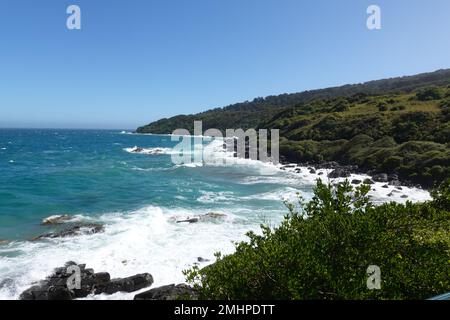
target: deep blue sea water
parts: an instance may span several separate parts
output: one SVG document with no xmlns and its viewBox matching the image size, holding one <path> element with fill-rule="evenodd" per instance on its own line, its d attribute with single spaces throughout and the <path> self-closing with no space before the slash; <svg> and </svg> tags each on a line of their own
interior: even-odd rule
<svg viewBox="0 0 450 320">
<path fill-rule="evenodd" d="M 313 184 L 318 175 L 312 174 L 305 168 L 298 174 L 256 161 L 240 159 L 233 163 L 175 165 L 171 160 L 171 150 L 179 141 L 172 141 L 170 136 L 132 134 L 111 130 L 26 130 L 0 129 L 0 240 L 9 240 L 8 244 L 0 244 L 0 299 L 15 298 L 33 283 L 46 277 L 52 270 L 70 260 L 85 264 L 99 272 L 106 271 L 113 277 L 123 277 L 145 272 L 152 273 L 156 285 L 184 282 L 183 270 L 190 267 L 201 257 L 213 261 L 215 252 L 231 253 L 234 249 L 233 241 L 244 240 L 246 231 L 260 231 L 260 224 L 279 225 L 287 211 L 282 199 L 295 200 L 299 191 L 305 199 L 311 197 Z M 42 219 L 54 215 L 70 215 L 75 221 L 104 224 L 105 232 L 91 235 L 36 241 L 28 241 L 33 237 L 52 231 L 52 227 L 41 225 Z M 394 190 L 382 188 L 382 184 L 374 184 L 373 195 L 382 201 L 392 200 L 403 201 L 399 192 L 395 194 L 396 199 L 387 196 Z M 425 200 L 429 195 L 425 191 L 402 188 L 411 200 Z M 217 151 L 215 147 L 223 145 L 221 141 L 205 142 L 205 149 L 212 150 L 218 159 L 229 158 L 227 154 Z M 90 298 L 132 298 L 133 294 L 117 294 Z M 194 217 L 201 218 L 198 223 L 177 223 L 177 221 Z M 135 145 L 145 149 L 142 154 L 129 152 Z M 212 212 L 224 215 L 213 218 L 204 217 Z"/>
</svg>

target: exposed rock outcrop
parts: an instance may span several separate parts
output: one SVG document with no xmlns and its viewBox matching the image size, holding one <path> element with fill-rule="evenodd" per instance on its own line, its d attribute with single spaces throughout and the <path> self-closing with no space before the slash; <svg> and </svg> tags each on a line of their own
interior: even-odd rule
<svg viewBox="0 0 450 320">
<path fill-rule="evenodd" d="M 44 280 L 24 291 L 20 296 L 20 300 L 70 300 L 85 297 L 91 294 L 112 294 L 118 292 L 133 292 L 150 286 L 153 282 L 153 277 L 147 273 L 134 275 L 130 277 L 111 280 L 109 273 L 105 272 L 95 273 L 93 269 L 87 269 L 84 264 L 77 264 L 73 262 L 67 262 L 64 267 L 55 269 L 52 275 L 48 277 Z M 76 286 L 76 278 L 74 273 L 77 268 L 80 272 L 79 276 L 80 286 Z"/>
<path fill-rule="evenodd" d="M 104 231 L 104 226 L 99 224 L 87 223 L 89 224 L 78 224 L 72 225 L 60 231 L 57 231 L 40 235 L 31 239 L 32 241 L 36 241 L 45 239 L 60 238 L 83 235 L 100 233 Z"/>
<path fill-rule="evenodd" d="M 197 291 L 193 288 L 185 284 L 178 284 L 180 285 L 170 284 L 172 285 L 161 286 L 163 287 L 154 288 L 136 295 L 133 300 L 198 300 L 198 295 Z"/>
</svg>

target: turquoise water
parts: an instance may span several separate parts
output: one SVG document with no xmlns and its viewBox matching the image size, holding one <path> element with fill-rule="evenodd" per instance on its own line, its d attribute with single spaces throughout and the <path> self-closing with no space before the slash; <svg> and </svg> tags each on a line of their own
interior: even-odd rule
<svg viewBox="0 0 450 320">
<path fill-rule="evenodd" d="M 171 148 L 178 142 L 173 142 L 166 136 L 135 135 L 125 134 L 115 131 L 45 130 L 0 130 L 0 238 L 14 240 L 27 238 L 37 234 L 44 229 L 38 223 L 45 217 L 58 214 L 71 214 L 96 215 L 117 211 L 132 211 L 148 205 L 171 207 L 208 208 L 216 208 L 211 202 L 202 202 L 197 200 L 208 192 L 244 196 L 272 191 L 274 186 L 270 184 L 247 185 L 239 183 L 241 178 L 248 178 L 247 174 L 225 168 L 201 168 L 175 167 L 171 162 L 170 155 L 139 155 L 126 152 L 122 149 L 137 145 L 144 148 Z M 259 201 L 239 204 L 252 208 L 264 204 Z M 274 208 L 281 208 L 281 205 L 274 204 Z"/>
<path fill-rule="evenodd" d="M 232 241 L 245 239 L 245 231 L 258 230 L 261 223 L 278 224 L 286 212 L 281 198 L 285 196 L 294 197 L 297 191 L 311 192 L 311 184 L 303 184 L 287 173 L 255 161 L 243 161 L 234 165 L 174 165 L 171 160 L 170 150 L 177 142 L 166 136 L 125 134 L 119 131 L 71 130 L 13 130 L 1 129 L 0 135 L 0 238 L 13 242 L 0 247 L 0 278 L 14 279 L 14 285 L 0 289 L 0 298 L 14 298 L 32 282 L 40 279 L 54 268 L 69 260 L 85 263 L 99 271 L 108 271 L 114 276 L 123 276 L 143 272 L 151 272 L 159 284 L 183 281 L 182 270 L 195 262 L 198 256 L 212 259 L 215 251 L 233 252 Z M 41 220 L 49 216 L 67 214 L 89 222 L 98 222 L 106 225 L 105 233 L 94 235 L 35 242 L 26 240 L 50 230 L 48 226 L 41 226 Z M 195 224 L 176 223 L 179 219 L 203 215 L 210 212 L 223 213 L 223 218 L 205 220 Z M 126 150 L 135 146 L 149 149 L 164 148 L 164 154 L 137 154 Z"/>
<path fill-rule="evenodd" d="M 47 277 L 55 267 L 60 267 L 68 260 L 86 264 L 98 272 L 107 271 L 114 277 L 124 277 L 145 272 L 152 273 L 156 285 L 184 282 L 183 270 L 193 266 L 200 257 L 210 260 L 199 265 L 212 263 L 216 250 L 226 254 L 235 251 L 233 242 L 246 240 L 245 233 L 251 231 L 260 232 L 260 224 L 279 225 L 287 211 L 282 200 L 295 201 L 299 191 L 305 199 L 311 198 L 315 178 L 326 178 L 328 172 L 323 171 L 311 174 L 307 168 L 301 168 L 300 174 L 268 164 L 244 159 L 234 159 L 222 150 L 223 141 L 204 141 L 204 151 L 212 152 L 217 160 L 234 160 L 209 164 L 199 163 L 176 165 L 171 161 L 172 149 L 178 142 L 167 136 L 131 134 L 119 131 L 71 130 L 0 130 L 0 240 L 10 241 L 0 245 L 0 299 L 15 299 L 33 283 Z M 42 225 L 42 220 L 50 215 L 70 215 L 76 222 L 101 223 L 106 228 L 102 233 L 36 241 L 28 241 L 33 237 L 52 231 L 52 227 Z M 408 200 L 419 201 L 430 199 L 427 191 L 403 187 L 401 192 L 392 187 L 384 188 L 382 183 L 375 183 L 371 195 L 375 201 L 407 201 L 401 196 L 408 195 Z M 93 296 L 89 299 L 130 299 L 134 295 L 119 293 L 111 296 Z M 177 223 L 188 218 L 199 218 L 198 223 Z M 144 149 L 142 153 L 131 152 L 136 145 Z M 212 212 L 222 214 L 213 218 L 206 215 Z M 353 175 L 351 179 L 356 178 L 362 180 L 368 176 Z"/>
</svg>

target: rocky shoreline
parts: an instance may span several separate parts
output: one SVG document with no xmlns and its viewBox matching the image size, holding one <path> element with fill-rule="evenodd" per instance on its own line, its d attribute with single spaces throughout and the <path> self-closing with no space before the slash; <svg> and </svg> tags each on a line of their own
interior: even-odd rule
<svg viewBox="0 0 450 320">
<path fill-rule="evenodd" d="M 119 292 L 132 293 L 150 287 L 154 281 L 152 275 L 148 273 L 138 274 L 125 278 L 111 279 L 110 274 L 106 272 L 101 272 L 95 273 L 93 269 L 87 268 L 85 264 L 78 264 L 69 260 L 63 267 L 56 268 L 50 276 L 29 288 L 20 294 L 19 300 L 72 300 L 102 294 L 110 295 Z M 172 300 L 187 299 L 192 300 L 198 297 L 197 292 L 191 287 L 185 284 L 180 284 L 176 285 L 172 284 L 148 290 L 135 295 L 133 300 Z"/>
<path fill-rule="evenodd" d="M 397 174 L 393 173 L 375 173 L 371 171 L 363 170 L 356 165 L 341 165 L 335 161 L 316 163 L 311 162 L 299 163 L 293 163 L 288 161 L 285 157 L 281 157 L 280 162 L 282 171 L 288 168 L 298 168 L 303 167 L 308 169 L 310 174 L 316 174 L 318 170 L 324 169 L 330 171 L 326 177 L 331 179 L 340 178 L 348 178 L 353 174 L 366 175 L 370 177 L 360 181 L 353 181 L 352 184 L 358 184 L 363 183 L 372 185 L 376 182 L 385 183 L 390 186 L 400 187 L 401 186 L 412 188 L 420 188 L 425 190 L 427 189 L 418 184 L 414 184 L 409 181 L 401 180 Z"/>
</svg>

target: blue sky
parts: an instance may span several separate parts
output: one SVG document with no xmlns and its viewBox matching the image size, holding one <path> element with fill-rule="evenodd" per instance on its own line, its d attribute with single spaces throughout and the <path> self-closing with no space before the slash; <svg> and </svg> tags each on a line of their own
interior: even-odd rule
<svg viewBox="0 0 450 320">
<path fill-rule="evenodd" d="M 181 113 L 193 113 L 267 95 L 293 92 L 396 76 L 414 74 L 450 67 L 450 0 L 375 0 L 315 1 L 285 0 L 74 0 L 0 0 L 0 127 L 134 128 L 160 118 Z M 378 4 L 382 11 L 382 30 L 369 31 L 366 26 L 366 10 L 369 4 Z M 79 5 L 82 13 L 82 30 L 66 29 L 66 8 L 72 4 Z"/>
</svg>

